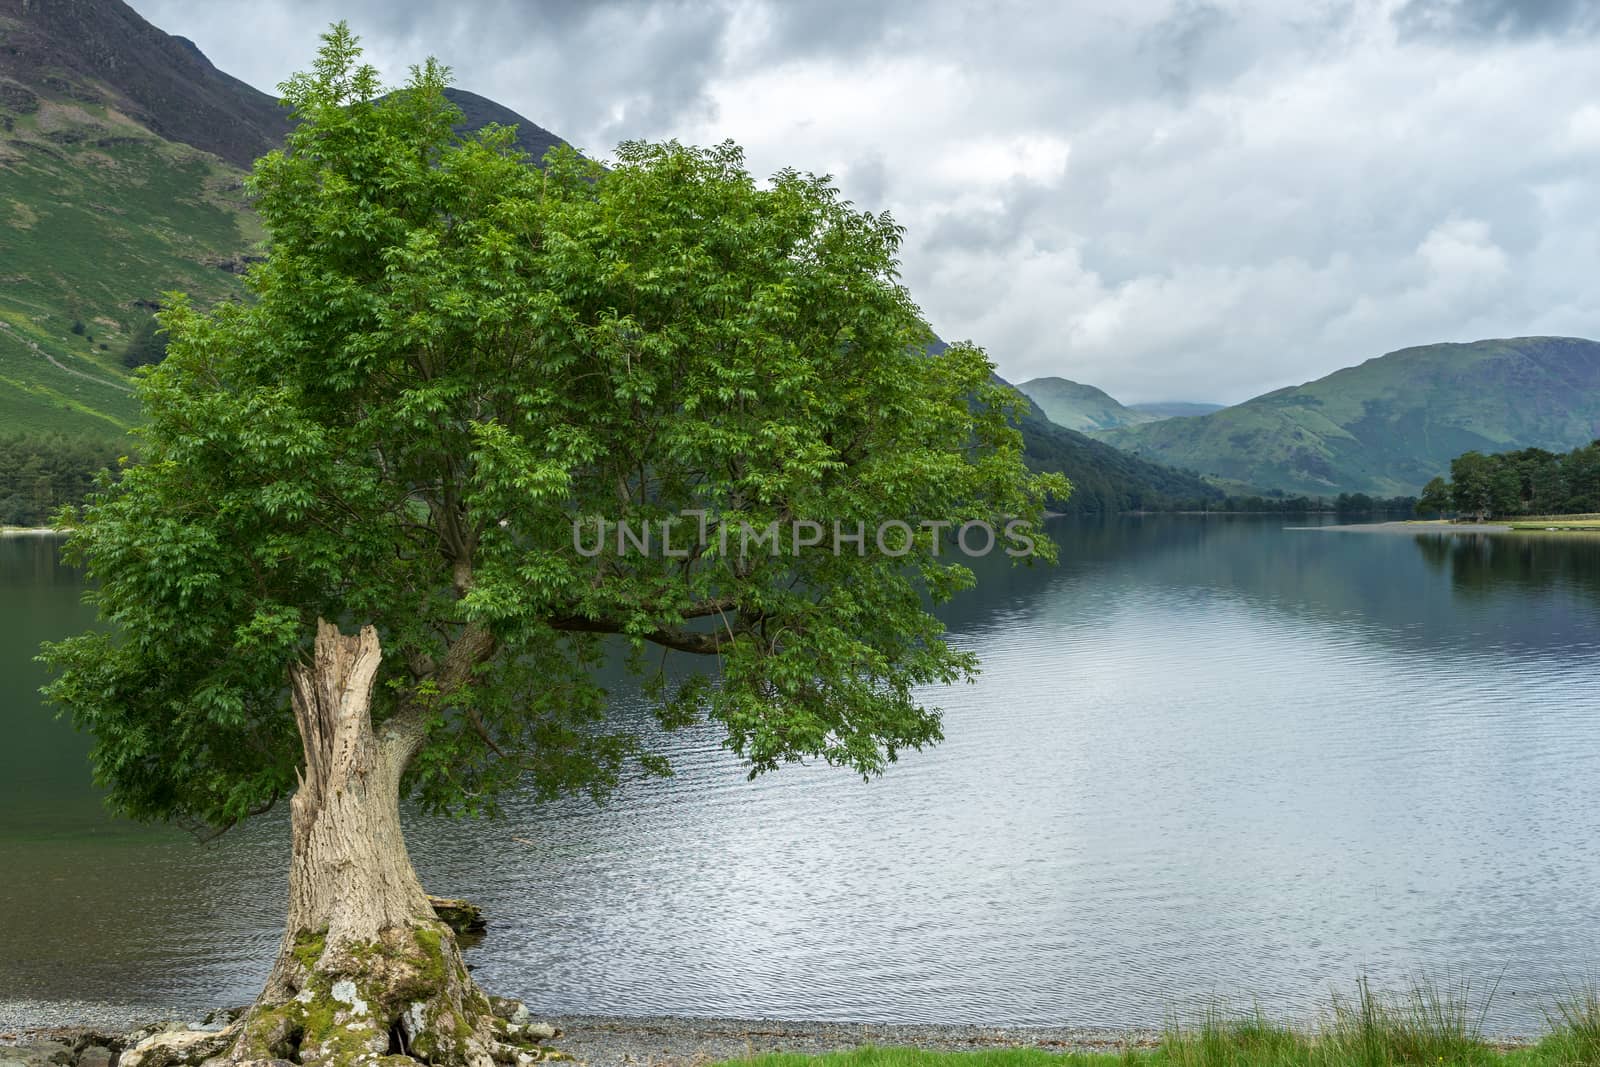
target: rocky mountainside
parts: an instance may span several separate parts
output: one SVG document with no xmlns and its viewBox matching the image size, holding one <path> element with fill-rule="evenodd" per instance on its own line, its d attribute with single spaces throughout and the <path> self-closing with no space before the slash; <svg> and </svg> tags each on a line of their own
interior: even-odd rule
<svg viewBox="0 0 1600 1067">
<path fill-rule="evenodd" d="M 0 101 L 14 112 L 32 112 L 40 100 L 112 108 L 163 140 L 198 148 L 242 169 L 282 140 L 290 121 L 276 99 L 216 69 L 191 41 L 160 31 L 119 0 L 0 0 Z"/>
<path fill-rule="evenodd" d="M 291 122 L 276 98 L 218 70 L 190 40 L 156 29 L 121 0 L 0 0 L 0 104 L 15 112 L 33 112 L 41 99 L 111 107 L 162 139 L 196 148 L 243 169 L 283 141 Z M 518 143 L 537 160 L 562 139 L 508 108 L 464 89 L 449 89 L 446 93 L 465 115 L 461 129 L 476 129 L 491 122 L 519 127 Z"/>
</svg>

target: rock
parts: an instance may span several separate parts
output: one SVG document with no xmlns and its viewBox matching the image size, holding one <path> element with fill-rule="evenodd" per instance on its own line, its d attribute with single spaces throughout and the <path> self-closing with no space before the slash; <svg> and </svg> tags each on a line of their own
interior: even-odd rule
<svg viewBox="0 0 1600 1067">
<path fill-rule="evenodd" d="M 109 1048 L 99 1045 L 89 1045 L 78 1054 L 77 1067 L 112 1067 L 116 1054 Z"/>
<path fill-rule="evenodd" d="M 198 1030 L 173 1030 L 154 1034 L 123 1053 L 118 1059 L 116 1067 L 171 1067 L 178 1064 L 195 1065 L 226 1050 L 234 1041 L 238 1031 L 230 1027 L 220 1031 Z"/>
<path fill-rule="evenodd" d="M 32 92 L 21 85 L 10 82 L 0 82 L 0 108 L 4 108 L 17 114 L 30 114 L 38 110 L 40 105 L 39 98 Z"/>
<path fill-rule="evenodd" d="M 21 1045 L 0 1045 L 0 1067 L 42 1067 L 53 1062 L 53 1057 L 64 1047 L 61 1042 L 47 1041 L 40 1041 Z"/>
<path fill-rule="evenodd" d="M 249 1009 L 245 1006 L 231 1008 L 215 1009 L 205 1016 L 199 1029 L 220 1030 L 239 1020 Z"/>
<path fill-rule="evenodd" d="M 442 898 L 429 895 L 429 901 L 436 915 L 458 934 L 480 934 L 488 927 L 480 907 L 466 900 L 458 898 Z"/>
</svg>

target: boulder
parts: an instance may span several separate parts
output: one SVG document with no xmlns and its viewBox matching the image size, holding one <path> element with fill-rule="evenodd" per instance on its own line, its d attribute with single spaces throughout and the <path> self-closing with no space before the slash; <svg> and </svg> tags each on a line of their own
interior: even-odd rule
<svg viewBox="0 0 1600 1067">
<path fill-rule="evenodd" d="M 154 1034 L 121 1054 L 115 1067 L 172 1067 L 179 1064 L 193 1065 L 220 1054 L 232 1045 L 238 1032 L 234 1026 L 221 1030 L 175 1030 Z"/>
<path fill-rule="evenodd" d="M 488 927 L 480 907 L 466 900 L 457 898 L 444 898 L 429 895 L 429 901 L 436 915 L 458 934 L 480 934 Z"/>
</svg>

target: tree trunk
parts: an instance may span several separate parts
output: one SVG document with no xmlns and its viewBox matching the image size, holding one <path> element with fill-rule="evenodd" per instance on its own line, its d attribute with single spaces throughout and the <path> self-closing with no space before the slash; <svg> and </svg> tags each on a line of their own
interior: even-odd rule
<svg viewBox="0 0 1600 1067">
<path fill-rule="evenodd" d="M 513 1037 L 467 972 L 452 930 L 436 917 L 409 860 L 398 819 L 401 774 L 423 740 L 425 725 L 419 716 L 398 716 L 374 732 L 369 705 L 381 658 L 377 633 L 370 625 L 352 638 L 320 620 L 313 663 L 291 668 L 292 701 L 305 751 L 305 770 L 291 803 L 293 840 L 287 925 L 275 965 L 261 997 L 239 1022 L 240 1033 L 229 1058 L 235 1061 L 275 1059 L 340 1066 L 397 1056 L 431 1064 L 484 1067 L 538 1057 L 539 1051 Z"/>
</svg>

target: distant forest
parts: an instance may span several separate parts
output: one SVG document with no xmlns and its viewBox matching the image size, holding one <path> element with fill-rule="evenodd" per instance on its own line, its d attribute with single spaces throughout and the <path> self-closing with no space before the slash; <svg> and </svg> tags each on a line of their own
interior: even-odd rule
<svg viewBox="0 0 1600 1067">
<path fill-rule="evenodd" d="M 1600 440 L 1562 454 L 1536 448 L 1492 454 L 1469 451 L 1451 461 L 1449 478 L 1438 476 L 1427 484 L 1417 509 L 1424 514 L 1451 514 L 1478 519 L 1532 515 L 1584 514 L 1600 512 Z"/>
<path fill-rule="evenodd" d="M 0 435 L 0 525 L 33 526 L 47 525 L 55 511 L 64 505 L 79 503 L 93 486 L 97 471 L 116 466 L 122 446 L 110 442 L 73 439 L 57 435 Z"/>
</svg>

